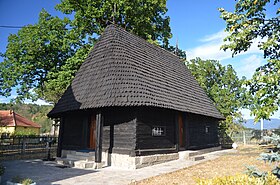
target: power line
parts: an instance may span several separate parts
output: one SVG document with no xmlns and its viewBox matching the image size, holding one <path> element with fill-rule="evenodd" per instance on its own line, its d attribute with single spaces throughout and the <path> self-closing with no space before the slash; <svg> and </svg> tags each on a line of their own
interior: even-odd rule
<svg viewBox="0 0 280 185">
<path fill-rule="evenodd" d="M 29 28 L 37 28 L 39 27 L 29 25 L 25 26 L 16 26 L 4 25 L 0 25 L 0 28 L 14 29 Z M 65 30 L 70 30 L 74 28 L 72 28 L 62 28 Z"/>
<path fill-rule="evenodd" d="M 19 29 L 27 26 L 14 26 L 4 25 L 0 25 L 0 28 L 6 28 Z"/>
</svg>

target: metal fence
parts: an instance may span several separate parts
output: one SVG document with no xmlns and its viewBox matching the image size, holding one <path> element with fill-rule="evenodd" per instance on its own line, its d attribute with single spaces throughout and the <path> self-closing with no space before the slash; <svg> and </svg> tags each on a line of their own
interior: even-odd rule
<svg viewBox="0 0 280 185">
<path fill-rule="evenodd" d="M 220 144 L 226 148 L 231 148 L 232 143 L 242 144 L 246 145 L 247 144 L 251 145 L 260 144 L 262 143 L 262 136 L 264 136 L 268 134 L 265 130 L 262 134 L 260 130 L 243 130 L 245 131 L 235 132 L 230 135 L 222 134 L 220 137 Z"/>
<path fill-rule="evenodd" d="M 16 158 L 18 159 L 38 157 L 42 156 L 43 157 L 50 157 L 50 155 L 56 152 L 57 146 L 57 137 L 47 136 L 14 136 L 12 137 L 4 137 L 0 138 L 0 158 L 3 159 L 12 159 Z"/>
</svg>

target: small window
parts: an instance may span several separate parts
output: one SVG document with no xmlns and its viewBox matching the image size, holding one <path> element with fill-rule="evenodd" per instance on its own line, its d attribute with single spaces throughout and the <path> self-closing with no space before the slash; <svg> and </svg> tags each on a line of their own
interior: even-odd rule
<svg viewBox="0 0 280 185">
<path fill-rule="evenodd" d="M 163 126 L 153 126 L 152 129 L 152 136 L 165 136 L 166 134 L 166 128 Z"/>
<path fill-rule="evenodd" d="M 205 133 L 209 133 L 210 131 L 210 126 L 206 126 L 205 129 Z"/>
</svg>

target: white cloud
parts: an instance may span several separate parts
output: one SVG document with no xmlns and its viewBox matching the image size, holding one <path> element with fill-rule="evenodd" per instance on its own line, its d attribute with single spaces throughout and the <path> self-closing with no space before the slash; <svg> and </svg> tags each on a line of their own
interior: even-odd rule
<svg viewBox="0 0 280 185">
<path fill-rule="evenodd" d="M 199 40 L 202 42 L 206 42 L 219 41 L 224 39 L 228 34 L 223 30 L 222 30 L 218 32 L 210 35 L 205 36 L 205 37 Z"/>
<path fill-rule="evenodd" d="M 248 79 L 251 78 L 257 68 L 261 66 L 265 61 L 262 56 L 256 55 L 250 55 L 250 56 L 242 60 L 241 58 L 240 62 L 239 60 L 240 66 L 235 69 L 238 72 L 239 76 L 244 76 Z"/>
<path fill-rule="evenodd" d="M 229 58 L 231 58 L 231 52 L 229 51 L 223 52 L 225 51 L 220 50 L 221 43 L 209 43 L 211 44 L 206 44 L 199 46 L 195 48 L 187 49 L 187 59 L 192 59 L 198 57 L 202 58 L 203 59 L 208 59 L 221 60 Z"/>
<path fill-rule="evenodd" d="M 225 59 L 232 58 L 232 52 L 229 50 L 225 51 L 221 50 L 220 49 L 224 42 L 223 40 L 228 34 L 222 30 L 216 33 L 206 36 L 198 41 L 202 41 L 202 45 L 192 48 L 190 48 L 186 49 L 187 54 L 187 58 L 190 59 L 194 58 L 199 57 L 203 59 L 209 59 L 220 60 L 220 61 Z M 261 53 L 261 52 L 258 47 L 258 42 L 262 39 L 255 39 L 251 47 L 248 51 L 241 53 L 237 55 L 252 54 L 254 54 Z"/>
<path fill-rule="evenodd" d="M 39 99 L 38 100 L 33 102 L 32 100 L 26 100 L 23 102 L 28 104 L 30 103 L 32 104 L 43 105 L 51 105 L 43 100 Z"/>
<path fill-rule="evenodd" d="M 242 113 L 244 119 L 254 119 L 254 117 L 250 115 L 250 110 L 248 109 L 241 109 L 241 113 Z"/>
</svg>

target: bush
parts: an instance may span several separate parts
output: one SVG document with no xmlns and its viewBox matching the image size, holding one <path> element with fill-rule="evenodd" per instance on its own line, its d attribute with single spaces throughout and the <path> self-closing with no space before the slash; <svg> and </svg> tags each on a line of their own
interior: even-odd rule
<svg viewBox="0 0 280 185">
<path fill-rule="evenodd" d="M 252 177 L 249 176 L 245 174 L 240 174 L 231 176 L 217 177 L 210 179 L 198 179 L 197 181 L 197 185 L 279 185 L 280 183 L 276 176 L 269 172 L 266 176 L 262 178 Z"/>
<path fill-rule="evenodd" d="M 29 185 L 35 182 L 31 179 L 29 178 L 24 178 L 19 176 L 15 176 L 15 178 L 14 176 L 11 182 L 14 183 L 18 183 L 24 185 Z"/>
<path fill-rule="evenodd" d="M 37 133 L 31 130 L 28 129 L 26 130 L 15 131 L 13 134 L 13 136 L 36 136 L 37 134 Z"/>
<path fill-rule="evenodd" d="M 265 153 L 260 154 L 260 158 L 259 159 L 269 163 L 270 164 L 274 166 L 271 172 L 273 174 L 279 179 L 280 179 L 280 168 L 279 164 L 280 158 L 280 136 L 276 134 L 272 133 L 270 136 L 266 136 L 264 137 L 265 141 L 273 145 L 273 148 L 269 149 L 269 151 Z M 257 170 L 257 169 L 253 167 L 249 167 L 247 172 L 250 176 L 251 174 L 254 175 L 256 177 L 261 177 L 266 175 L 266 172 L 261 172 Z"/>
</svg>

